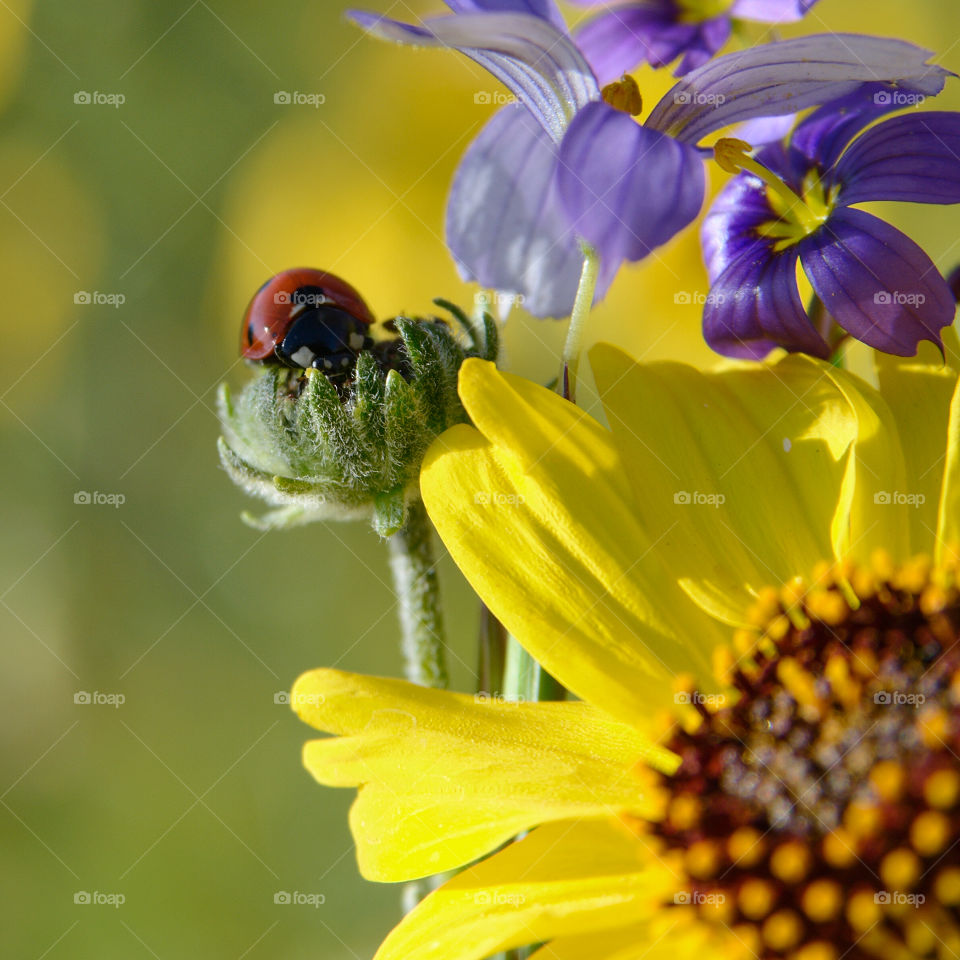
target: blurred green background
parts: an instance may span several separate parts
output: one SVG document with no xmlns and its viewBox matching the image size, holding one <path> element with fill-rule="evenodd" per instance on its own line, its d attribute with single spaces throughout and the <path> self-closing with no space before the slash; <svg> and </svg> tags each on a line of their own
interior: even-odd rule
<svg viewBox="0 0 960 960">
<path fill-rule="evenodd" d="M 0 557 L 0 720 L 3 956 L 22 958 L 367 958 L 398 915 L 398 889 L 366 884 L 357 877 L 346 819 L 351 794 L 320 789 L 299 766 L 300 743 L 310 734 L 277 699 L 301 670 L 323 664 L 386 674 L 400 671 L 384 548 L 360 526 L 323 527 L 263 536 L 238 522 L 247 503 L 217 467 L 213 401 L 217 382 L 244 380 L 236 349 L 241 311 L 255 287 L 284 266 L 310 264 L 337 271 L 365 292 L 376 312 L 427 311 L 434 295 L 469 303 L 476 292 L 459 281 L 442 244 L 442 202 L 458 157 L 490 111 L 476 95 L 497 90 L 485 73 L 452 55 L 398 50 L 363 38 L 343 21 L 337 3 L 102 0 L 98 3 L 10 0 L 0 4 L 0 271 L 6 302 L 0 381 L 3 551 Z M 644 266 L 626 270 L 591 325 L 590 338 L 617 338 L 639 356 L 711 360 L 699 339 L 697 306 L 674 301 L 707 292 L 693 233 Z M 807 27 L 898 34 L 938 50 L 945 65 L 960 69 L 960 12 L 954 0 L 872 0 L 867 24 L 860 0 L 823 0 Z M 507 328 L 512 369 L 544 380 L 553 374 L 562 328 L 515 315 Z M 456 570 L 442 565 L 457 687 L 473 684 L 474 606 Z M 960 261 L 954 210 L 899 208 L 892 216 L 926 245 L 944 270 Z M 279 891 L 324 895 L 322 907 L 274 904 Z M 321 106 L 275 104 L 279 91 L 324 95 Z M 124 896 L 122 906 L 74 903 L 82 892 Z M 82 492 L 124 497 L 122 506 L 76 502 Z M 648 106 L 667 81 L 640 73 Z M 388 6 L 397 17 L 428 12 L 430 4 Z M 960 107 L 959 82 L 941 102 Z"/>
</svg>

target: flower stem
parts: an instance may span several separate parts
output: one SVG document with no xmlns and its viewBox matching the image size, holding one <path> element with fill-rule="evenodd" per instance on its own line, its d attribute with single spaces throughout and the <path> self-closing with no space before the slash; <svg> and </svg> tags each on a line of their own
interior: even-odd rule
<svg viewBox="0 0 960 960">
<path fill-rule="evenodd" d="M 585 242 L 582 247 L 584 259 L 579 283 L 570 319 L 566 341 L 563 353 L 563 364 L 559 385 L 564 397 L 575 403 L 577 375 L 582 344 L 587 319 L 593 306 L 600 265 L 599 254 Z"/>
<path fill-rule="evenodd" d="M 432 527 L 422 502 L 418 499 L 411 504 L 405 526 L 389 539 L 391 569 L 398 603 L 406 678 L 412 682 L 424 686 L 444 688 L 448 685 L 443 626 L 432 541 Z"/>
<path fill-rule="evenodd" d="M 508 635 L 507 640 L 503 682 L 503 698 L 508 701 L 525 702 L 556 700 L 563 700 L 566 695 L 565 688 L 549 674 L 517 641 L 512 635 Z M 492 960 L 528 960 L 533 951 L 531 947 L 518 947 L 495 956 Z M 524 833 L 514 839 L 522 839 Z"/>
<path fill-rule="evenodd" d="M 477 692 L 489 696 L 497 696 L 502 694 L 507 642 L 507 631 L 485 604 L 481 602 L 478 661 L 478 679 Z"/>
<path fill-rule="evenodd" d="M 506 659 L 504 670 L 503 695 L 506 699 L 523 702 L 565 699 L 566 690 L 510 635 L 507 641 Z"/>
<path fill-rule="evenodd" d="M 845 368 L 845 359 L 843 350 L 848 334 L 839 326 L 828 312 L 822 300 L 815 293 L 808 306 L 808 315 L 811 322 L 828 344 L 831 350 L 830 363 L 837 368 Z"/>
</svg>

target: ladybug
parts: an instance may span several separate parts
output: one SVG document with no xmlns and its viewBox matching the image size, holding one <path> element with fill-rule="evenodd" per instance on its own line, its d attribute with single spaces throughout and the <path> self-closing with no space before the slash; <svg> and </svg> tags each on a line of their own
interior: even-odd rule
<svg viewBox="0 0 960 960">
<path fill-rule="evenodd" d="M 310 268 L 293 268 L 276 275 L 263 284 L 253 297 L 245 313 L 241 336 L 241 355 L 251 361 L 300 369 L 314 367 L 323 371 L 333 382 L 343 382 L 351 376 L 359 352 L 374 345 L 368 331 L 375 319 L 361 296 L 353 287 L 333 274 Z"/>
</svg>

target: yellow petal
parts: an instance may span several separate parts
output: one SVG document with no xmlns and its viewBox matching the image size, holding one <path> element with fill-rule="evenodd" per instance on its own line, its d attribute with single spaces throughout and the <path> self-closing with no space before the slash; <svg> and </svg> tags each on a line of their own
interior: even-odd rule
<svg viewBox="0 0 960 960">
<path fill-rule="evenodd" d="M 636 925 L 598 933 L 592 933 L 560 938 L 544 945 L 531 955 L 530 960 L 699 960 L 706 956 L 727 959 L 731 954 L 718 952 L 718 939 L 706 925 L 697 921 L 690 911 L 668 910 L 661 923 Z"/>
<path fill-rule="evenodd" d="M 628 810 L 642 817 L 659 815 L 659 797 L 643 797 L 641 783 L 631 770 L 640 760 L 668 771 L 675 769 L 676 757 L 642 739 L 637 732 L 585 703 L 507 703 L 424 688 L 400 680 L 366 677 L 323 668 L 300 676 L 291 694 L 292 705 L 302 719 L 317 728 L 340 736 L 306 743 L 303 763 L 318 781 L 329 786 L 361 786 L 350 815 L 361 871 L 370 880 L 399 881 L 436 873 L 468 863 L 536 824 L 571 817 L 607 817 Z"/>
<path fill-rule="evenodd" d="M 859 377 L 827 364 L 821 364 L 823 370 L 847 401 L 856 423 L 856 434 L 847 460 L 840 499 L 832 527 L 832 534 L 836 554 L 866 562 L 876 549 L 882 549 L 894 556 L 905 559 L 909 551 L 909 525 L 904 511 L 885 509 L 883 502 L 886 492 L 901 490 L 906 482 L 905 466 L 896 421 L 883 397 Z"/>
<path fill-rule="evenodd" d="M 946 454 L 938 516 L 936 546 L 937 561 L 942 561 L 948 550 L 955 553 L 960 546 L 960 383 L 957 384 L 950 407 L 946 443 Z"/>
<path fill-rule="evenodd" d="M 678 363 L 639 364 L 611 345 L 598 345 L 590 355 L 610 425 L 637 494 L 641 522 L 657 545 L 658 558 L 706 610 L 731 623 L 743 622 L 757 590 L 766 585 L 778 585 L 834 556 L 831 531 L 849 456 L 858 435 L 858 418 L 822 363 L 791 356 L 773 366 L 743 365 L 709 373 Z"/>
<path fill-rule="evenodd" d="M 478 430 L 463 425 L 445 433 L 428 452 L 421 475 L 421 489 L 428 511 L 451 555 L 484 602 L 528 650 L 574 693 L 626 721 L 642 726 L 656 709 L 670 705 L 672 678 L 686 671 L 710 681 L 710 655 L 693 638 L 722 642 L 719 626 L 695 608 L 665 573 L 659 557 L 660 545 L 637 523 L 638 507 L 610 434 L 585 413 L 547 389 L 497 371 L 491 364 L 469 360 L 460 371 L 460 393 Z"/>
<path fill-rule="evenodd" d="M 639 960 L 650 957 L 651 938 L 648 924 L 634 926 L 559 938 L 543 945 L 531 955 L 530 960 Z M 684 956 L 674 954 L 675 960 L 680 960 Z"/>
<path fill-rule="evenodd" d="M 905 462 L 904 489 L 892 491 L 882 498 L 887 512 L 897 511 L 905 518 L 909 529 L 908 554 L 924 553 L 933 555 L 947 448 L 947 435 L 951 401 L 957 382 L 956 372 L 938 361 L 936 365 L 905 362 L 897 358 L 877 359 L 880 389 L 897 424 Z"/>
<path fill-rule="evenodd" d="M 424 900 L 386 939 L 375 960 L 478 960 L 500 950 L 561 937 L 635 924 L 656 912 L 663 901 L 671 901 L 677 881 L 661 861 L 635 837 L 616 824 L 601 821 L 551 823 L 459 875 Z"/>
</svg>

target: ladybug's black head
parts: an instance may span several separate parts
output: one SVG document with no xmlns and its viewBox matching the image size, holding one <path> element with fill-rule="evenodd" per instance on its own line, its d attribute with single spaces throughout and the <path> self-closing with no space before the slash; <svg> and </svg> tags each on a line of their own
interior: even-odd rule
<svg viewBox="0 0 960 960">
<path fill-rule="evenodd" d="M 291 312 L 292 322 L 282 340 L 276 344 L 275 355 L 280 363 L 296 369 L 318 368 L 334 382 L 347 380 L 351 377 L 359 352 L 373 345 L 367 334 L 367 325 L 350 313 L 330 303 L 319 288 L 299 288 L 291 296 Z"/>
<path fill-rule="evenodd" d="M 290 318 L 294 319 L 306 311 L 328 305 L 332 305 L 336 302 L 328 295 L 322 287 L 314 285 L 305 285 L 297 288 L 287 296 L 290 307 Z"/>
</svg>

